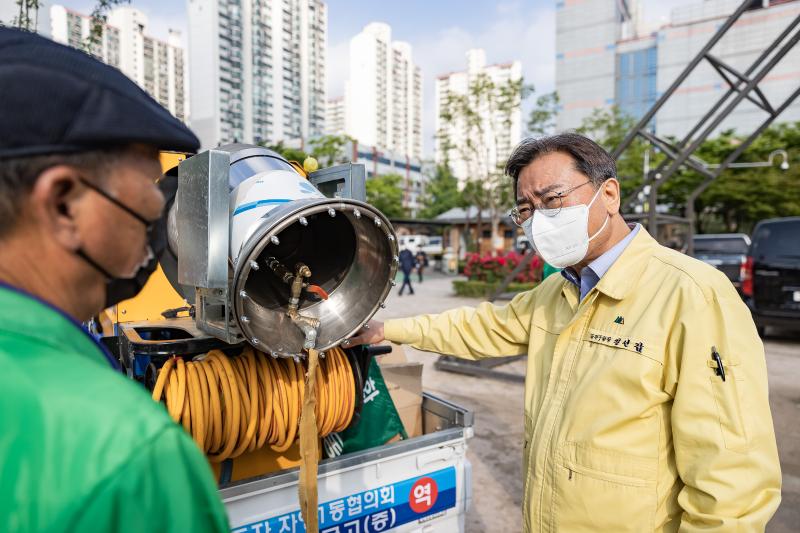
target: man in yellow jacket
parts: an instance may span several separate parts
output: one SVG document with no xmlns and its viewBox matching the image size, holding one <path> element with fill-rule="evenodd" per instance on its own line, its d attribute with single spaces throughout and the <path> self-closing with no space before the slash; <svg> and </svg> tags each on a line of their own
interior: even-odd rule
<svg viewBox="0 0 800 533">
<path fill-rule="evenodd" d="M 724 275 L 706 264 L 659 245 L 640 225 L 627 225 L 620 214 L 620 188 L 613 159 L 598 144 L 580 135 L 571 133 L 523 141 L 510 157 L 506 170 L 514 180 L 517 201 L 511 214 L 547 263 L 565 269 L 500 308 L 488 303 L 432 315 L 374 323 L 352 341 L 373 343 L 386 339 L 421 349 L 473 359 L 528 354 L 525 399 L 524 491 L 523 508 L 525 532 L 634 531 L 762 531 L 780 503 L 781 476 L 769 405 L 764 351 L 748 310 Z"/>
</svg>

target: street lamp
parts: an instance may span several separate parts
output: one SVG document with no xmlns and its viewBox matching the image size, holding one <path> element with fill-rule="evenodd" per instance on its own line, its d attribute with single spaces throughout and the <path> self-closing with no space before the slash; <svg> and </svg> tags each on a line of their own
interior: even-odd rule
<svg viewBox="0 0 800 533">
<path fill-rule="evenodd" d="M 694 233 L 694 222 L 695 216 L 694 207 L 694 203 L 699 196 L 711 183 L 713 178 L 706 180 L 690 194 L 686 202 L 685 210 L 686 218 L 688 222 L 687 245 L 686 253 L 693 256 L 694 250 L 694 245 L 693 241 Z M 750 162 L 730 163 L 724 168 L 749 168 L 770 167 L 774 165 L 774 160 L 776 156 L 781 156 L 782 160 L 779 166 L 781 170 L 785 171 L 789 169 L 789 160 L 787 151 L 783 149 L 779 149 L 771 152 L 768 157 L 768 161 L 756 162 Z M 707 168 L 719 168 L 723 164 L 709 164 L 697 159 Z"/>
<path fill-rule="evenodd" d="M 756 162 L 742 162 L 729 164 L 726 168 L 749 168 L 770 167 L 774 165 L 774 159 L 776 156 L 780 156 L 782 160 L 779 166 L 780 169 L 784 171 L 790 169 L 788 154 L 786 150 L 782 149 L 778 149 L 771 152 L 768 157 L 768 161 Z M 706 163 L 701 161 L 707 168 L 718 168 L 722 165 L 718 163 L 712 164 Z"/>
</svg>

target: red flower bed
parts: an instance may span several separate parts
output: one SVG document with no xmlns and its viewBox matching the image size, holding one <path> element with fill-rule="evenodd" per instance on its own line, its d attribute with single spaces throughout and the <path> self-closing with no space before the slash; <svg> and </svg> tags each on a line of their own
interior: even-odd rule
<svg viewBox="0 0 800 533">
<path fill-rule="evenodd" d="M 488 255 L 481 256 L 476 253 L 468 254 L 463 273 L 470 280 L 484 281 L 492 283 L 504 279 L 510 272 L 514 270 L 522 259 L 523 255 L 516 252 L 511 251 L 503 255 Z M 542 262 L 538 256 L 534 256 L 527 268 L 518 274 L 513 281 L 523 283 L 537 282 L 541 279 Z"/>
</svg>

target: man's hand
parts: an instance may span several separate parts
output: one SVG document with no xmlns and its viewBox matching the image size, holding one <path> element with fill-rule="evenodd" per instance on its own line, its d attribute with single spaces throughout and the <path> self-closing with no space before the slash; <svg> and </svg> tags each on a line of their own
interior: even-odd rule
<svg viewBox="0 0 800 533">
<path fill-rule="evenodd" d="M 351 338 L 347 347 L 351 347 L 366 344 L 376 344 L 382 342 L 384 339 L 384 323 L 376 320 L 370 320 L 365 327 L 360 330 L 355 336 Z"/>
</svg>

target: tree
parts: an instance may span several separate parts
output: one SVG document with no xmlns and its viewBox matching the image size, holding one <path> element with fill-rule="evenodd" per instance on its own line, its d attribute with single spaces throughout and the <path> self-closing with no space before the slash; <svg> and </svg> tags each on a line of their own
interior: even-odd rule
<svg viewBox="0 0 800 533">
<path fill-rule="evenodd" d="M 510 183 L 503 171 L 506 162 L 497 156 L 501 153 L 501 143 L 507 140 L 514 125 L 514 115 L 519 110 L 522 100 L 532 91 L 532 87 L 525 85 L 522 79 L 496 83 L 487 74 L 479 74 L 471 80 L 465 93 L 450 93 L 444 98 L 440 110 L 441 128 L 437 134 L 441 149 L 446 159 L 452 159 L 453 152 L 464 163 L 467 170 L 467 184 L 472 183 L 478 193 L 473 195 L 478 212 L 478 222 L 481 227 L 484 212 L 489 216 L 493 235 L 497 234 L 501 217 L 511 204 Z M 456 140 L 449 137 L 449 131 L 458 131 L 460 137 Z M 479 227 L 478 242 L 483 237 Z"/>
<path fill-rule="evenodd" d="M 462 196 L 458 189 L 458 180 L 452 173 L 447 163 L 436 165 L 436 170 L 434 175 L 428 182 L 426 186 L 425 206 L 419 213 L 419 217 L 425 219 L 432 219 L 450 209 L 461 205 L 463 201 Z"/>
<path fill-rule="evenodd" d="M 269 145 L 265 142 L 259 143 L 263 146 L 278 153 L 279 154 L 289 161 L 296 161 L 302 165 L 303 161 L 309 156 L 306 152 L 300 149 L 285 146 L 283 141 L 279 141 L 277 144 Z"/>
<path fill-rule="evenodd" d="M 16 0 L 16 4 L 18 7 L 18 11 L 11 23 L 12 26 L 21 29 L 29 31 L 36 31 L 38 19 L 38 13 L 40 6 L 40 0 Z"/>
<path fill-rule="evenodd" d="M 98 0 L 90 16 L 90 29 L 88 37 L 83 41 L 83 50 L 99 58 L 102 56 L 102 40 L 104 31 L 104 27 L 107 21 L 108 12 L 115 7 L 120 5 L 129 3 L 131 0 Z"/>
<path fill-rule="evenodd" d="M 749 232 L 757 221 L 768 218 L 800 215 L 800 158 L 794 148 L 800 145 L 800 122 L 775 125 L 769 128 L 750 145 L 739 157 L 736 162 L 765 162 L 775 150 L 788 149 L 790 168 L 782 171 L 777 165 L 755 168 L 728 168 L 700 195 L 695 203 L 695 211 L 698 215 L 695 229 L 699 232 Z M 705 179 L 696 172 L 683 168 L 669 179 L 660 190 L 665 201 L 674 206 L 677 211 L 682 212 L 688 196 Z M 731 129 L 705 142 L 696 153 L 697 157 L 710 164 L 720 163 L 744 140 Z"/>
<path fill-rule="evenodd" d="M 528 134 L 536 137 L 548 135 L 552 134 L 556 128 L 556 118 L 558 111 L 559 97 L 556 90 L 539 96 L 536 100 L 535 106 L 530 112 L 527 125 Z"/>
<path fill-rule="evenodd" d="M 737 162 L 765 162 L 773 151 L 781 149 L 789 150 L 790 168 L 783 171 L 776 166 L 746 169 L 738 168 L 727 168 L 698 198 L 694 207 L 697 214 L 695 232 L 749 232 L 757 221 L 767 218 L 800 215 L 800 156 L 791 150 L 800 145 L 800 122 L 774 125 L 766 130 L 738 157 Z M 609 151 L 620 143 L 628 131 L 635 126 L 635 120 L 615 107 L 608 109 L 599 109 L 585 119 L 578 131 L 591 137 Z M 654 149 L 643 139 L 637 138 L 617 161 L 617 173 L 621 183 L 623 199 L 642 182 L 645 150 L 650 150 L 650 170 L 654 169 L 666 157 Z M 684 165 L 658 188 L 658 204 L 668 207 L 674 214 L 685 216 L 685 204 L 690 194 L 704 181 L 704 177 Z M 727 130 L 704 142 L 693 155 L 709 164 L 720 164 L 744 139 L 733 130 Z M 675 139 L 666 139 L 675 144 Z"/>
<path fill-rule="evenodd" d="M 397 174 L 386 174 L 368 179 L 366 183 L 366 190 L 367 202 L 376 208 L 389 218 L 401 218 L 407 216 L 406 210 L 403 206 L 403 191 L 400 184 L 403 182 L 403 177 Z"/>
<path fill-rule="evenodd" d="M 613 106 L 607 109 L 600 108 L 594 110 L 592 114 L 584 119 L 576 131 L 589 137 L 610 152 L 621 143 L 628 132 L 635 127 L 637 121 L 632 117 L 624 112 L 617 106 Z M 638 136 L 617 160 L 617 176 L 621 185 L 621 195 L 623 200 L 627 198 L 630 193 L 642 183 L 644 168 L 644 155 L 646 150 L 650 149 L 650 144 Z M 653 168 L 663 159 L 663 155 L 650 151 L 650 168 Z"/>
<path fill-rule="evenodd" d="M 346 135 L 325 135 L 310 141 L 311 154 L 317 159 L 322 167 L 326 167 L 335 165 L 345 163 L 351 160 L 350 155 L 346 153 L 346 148 L 354 140 Z"/>
<path fill-rule="evenodd" d="M 484 192 L 482 184 L 476 180 L 469 180 L 464 186 L 461 192 L 462 196 L 462 205 L 465 211 L 465 230 L 464 232 L 466 249 L 471 252 L 480 252 L 480 244 L 483 234 L 483 212 L 487 207 L 486 196 Z M 476 206 L 476 218 L 475 222 L 476 228 L 474 242 L 470 231 L 471 222 L 471 208 Z"/>
</svg>

